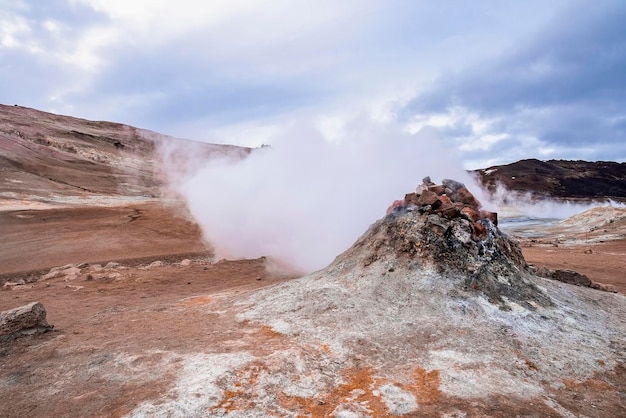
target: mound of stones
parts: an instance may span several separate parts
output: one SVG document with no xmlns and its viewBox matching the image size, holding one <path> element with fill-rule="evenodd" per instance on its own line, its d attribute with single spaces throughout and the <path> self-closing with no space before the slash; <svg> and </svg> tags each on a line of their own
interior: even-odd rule
<svg viewBox="0 0 626 418">
<path fill-rule="evenodd" d="M 412 269 L 428 266 L 433 267 L 445 277 L 456 277 L 459 291 L 484 295 L 492 303 L 504 310 L 510 310 L 510 301 L 532 310 L 553 305 L 550 298 L 529 280 L 532 275 L 522 254 L 519 243 L 497 229 L 497 213 L 481 210 L 481 204 L 466 187 L 463 183 L 445 178 L 441 184 L 435 184 L 427 176 L 414 192 L 406 194 L 404 199 L 395 201 L 388 209 L 385 217 L 373 224 L 370 228 L 348 252 L 350 257 L 357 257 L 366 252 L 365 266 L 380 261 L 392 264 L 401 264 L 397 268 L 408 265 Z"/>
<path fill-rule="evenodd" d="M 403 200 L 396 200 L 387 210 L 387 214 L 401 210 L 417 210 L 421 213 L 436 214 L 442 218 L 449 219 L 460 217 L 467 219 L 471 224 L 474 239 L 480 239 L 486 236 L 487 232 L 485 225 L 482 221 L 487 220 L 497 226 L 497 213 L 481 210 L 482 205 L 467 188 L 463 183 L 450 179 L 444 179 L 440 185 L 432 182 L 430 177 L 425 177 L 421 185 L 417 187 L 415 192 L 406 194 Z"/>
</svg>

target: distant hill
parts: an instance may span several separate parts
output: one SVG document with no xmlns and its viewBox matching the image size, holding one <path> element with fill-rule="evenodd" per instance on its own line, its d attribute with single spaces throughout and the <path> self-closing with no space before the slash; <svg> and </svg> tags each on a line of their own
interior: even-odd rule
<svg viewBox="0 0 626 418">
<path fill-rule="evenodd" d="M 221 153 L 226 153 L 244 156 L 251 150 L 245 148 L 184 140 L 113 122 L 93 121 L 54 114 L 19 106 L 0 105 L 0 202 L 47 201 L 75 199 L 79 202 L 86 198 L 127 198 L 138 199 L 160 197 L 167 179 L 164 169 L 187 172 L 197 169 L 211 157 Z M 163 156 L 167 155 L 168 168 L 163 165 Z"/>
<path fill-rule="evenodd" d="M 577 198 L 595 199 L 602 198 L 610 198 L 622 201 L 626 200 L 626 163 L 600 161 L 596 162 L 557 160 L 542 161 L 535 159 L 526 159 L 514 163 L 486 168 L 473 171 L 484 188 L 492 192 L 500 185 L 511 191 L 529 193 L 536 197 Z"/>
</svg>

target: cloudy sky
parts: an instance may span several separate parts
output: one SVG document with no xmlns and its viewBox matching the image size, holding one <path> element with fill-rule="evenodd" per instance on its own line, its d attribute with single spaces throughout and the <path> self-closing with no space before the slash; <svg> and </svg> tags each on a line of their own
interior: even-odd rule
<svg viewBox="0 0 626 418">
<path fill-rule="evenodd" d="M 338 141 L 357 124 L 389 126 L 423 139 L 423 132 L 451 152 L 458 152 L 466 168 L 476 168 L 528 158 L 606 160 L 626 161 L 626 3 L 622 0 L 583 1 L 569 0 L 482 1 L 359 0 L 271 1 L 207 0 L 0 0 L 0 101 L 91 119 L 116 121 L 184 138 L 257 146 L 290 131 L 295 123 L 314 125 L 329 141 Z"/>
</svg>

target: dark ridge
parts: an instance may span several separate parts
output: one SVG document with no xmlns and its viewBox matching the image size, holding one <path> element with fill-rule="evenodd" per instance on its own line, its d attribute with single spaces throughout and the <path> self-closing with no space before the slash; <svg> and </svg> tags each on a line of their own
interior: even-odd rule
<svg viewBox="0 0 626 418">
<path fill-rule="evenodd" d="M 626 163 L 603 161 L 592 162 L 584 161 L 553 160 L 543 161 L 535 159 L 526 159 L 510 164 L 490 167 L 472 171 L 484 188 L 493 193 L 499 185 L 511 191 L 529 193 L 534 197 L 576 198 L 589 199 L 610 198 L 626 202 Z"/>
</svg>

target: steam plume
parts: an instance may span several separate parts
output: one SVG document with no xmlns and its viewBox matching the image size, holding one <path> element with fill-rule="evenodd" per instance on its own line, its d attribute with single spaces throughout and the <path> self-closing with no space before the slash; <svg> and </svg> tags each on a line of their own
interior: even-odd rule
<svg viewBox="0 0 626 418">
<path fill-rule="evenodd" d="M 282 135 L 272 138 L 271 147 L 257 149 L 244 159 L 223 156 L 211 159 L 200 169 L 173 183 L 179 185 L 179 191 L 186 199 L 192 213 L 215 249 L 217 257 L 236 258 L 274 257 L 304 272 L 321 268 L 353 243 L 368 226 L 385 213 L 389 204 L 415 188 L 424 176 L 429 175 L 436 181 L 446 177 L 471 182 L 453 152 L 443 148 L 433 133 L 409 135 L 393 125 L 374 122 L 367 118 L 360 118 L 352 123 L 339 140 L 335 138 L 331 141 L 311 123 L 296 124 Z"/>
</svg>

